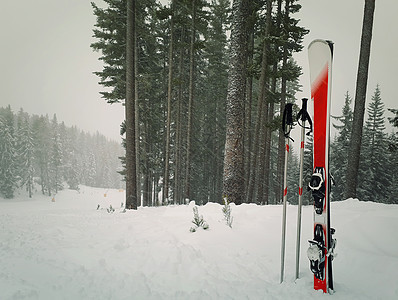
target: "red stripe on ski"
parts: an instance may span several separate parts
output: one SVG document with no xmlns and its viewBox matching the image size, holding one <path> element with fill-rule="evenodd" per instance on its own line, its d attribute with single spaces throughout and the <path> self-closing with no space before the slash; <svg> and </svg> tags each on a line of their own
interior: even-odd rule
<svg viewBox="0 0 398 300">
<path fill-rule="evenodd" d="M 303 188 L 302 187 L 300 188 L 299 186 L 299 195 L 301 196 L 303 192 Z"/>
<path fill-rule="evenodd" d="M 290 145 L 286 144 L 286 151 L 289 152 L 289 146 Z"/>
<path fill-rule="evenodd" d="M 287 186 L 284 190 L 284 196 L 288 195 L 287 194 Z"/>
<path fill-rule="evenodd" d="M 328 175 L 325 168 L 326 164 L 326 146 L 328 114 L 328 90 L 329 78 L 328 76 L 329 66 L 327 62 L 313 83 L 311 89 L 311 97 L 313 101 L 314 108 L 313 121 L 314 126 L 313 131 L 313 167 L 323 167 L 325 190 L 327 194 L 328 188 Z M 322 223 L 322 226 L 325 238 L 325 250 L 324 248 L 325 265 L 323 269 L 323 281 L 314 276 L 314 290 L 322 290 L 326 294 L 328 289 L 327 284 L 327 280 L 328 260 L 326 256 L 328 246 L 328 236 L 326 233 L 326 225 Z M 323 202 L 323 212 L 325 212 L 327 208 L 327 201 L 326 196 Z"/>
<path fill-rule="evenodd" d="M 327 119 L 327 104 L 328 82 L 328 65 L 326 64 L 324 68 L 314 82 L 311 91 L 311 96 L 313 100 L 314 106 L 314 112 L 313 123 L 317 125 L 314 126 L 313 133 L 314 159 L 313 166 L 325 166 L 325 152 L 326 148 L 325 138 Z"/>
</svg>

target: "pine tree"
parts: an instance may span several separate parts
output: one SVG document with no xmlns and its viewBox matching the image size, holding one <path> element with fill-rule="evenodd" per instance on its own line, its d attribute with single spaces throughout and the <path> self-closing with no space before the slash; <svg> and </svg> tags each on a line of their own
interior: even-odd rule
<svg viewBox="0 0 398 300">
<path fill-rule="evenodd" d="M 25 186 L 29 196 L 31 198 L 33 193 L 34 183 L 33 179 L 35 171 L 34 166 L 34 155 L 35 145 L 32 127 L 29 120 L 29 116 L 23 113 L 22 108 L 18 115 L 19 123 L 17 134 L 17 149 L 18 156 L 18 171 L 20 179 L 20 187 Z"/>
<path fill-rule="evenodd" d="M 388 138 L 389 142 L 388 149 L 389 147 L 389 153 L 388 166 L 389 164 L 388 172 L 390 180 L 389 195 L 388 203 L 398 204 L 398 134 L 395 130 L 395 132 L 391 133 Z M 395 117 L 388 117 L 389 121 L 394 127 L 398 127 L 398 109 L 389 109 L 389 111 L 393 113 Z"/>
<path fill-rule="evenodd" d="M 394 114 L 396 115 L 394 117 L 390 117 L 388 118 L 390 123 L 395 127 L 398 127 L 398 109 L 390 109 L 388 110 Z"/>
<path fill-rule="evenodd" d="M 94 10 L 94 14 L 97 18 L 97 22 L 93 31 L 97 42 L 90 44 L 95 51 L 101 51 L 102 55 L 100 59 L 104 64 L 103 71 L 94 72 L 100 79 L 99 83 L 105 87 L 107 91 L 101 92 L 102 97 L 109 103 L 115 103 L 124 101 L 125 97 L 125 72 L 120 70 L 125 70 L 125 65 L 126 25 L 126 0 L 117 1 L 109 0 L 103 0 L 108 4 L 108 8 L 100 8 L 93 1 L 91 4 Z"/>
<path fill-rule="evenodd" d="M 349 144 L 350 135 L 352 128 L 352 122 L 353 114 L 351 106 L 352 100 L 347 90 L 345 97 L 345 103 L 343 107 L 341 116 L 333 116 L 334 119 L 340 122 L 341 125 L 333 124 L 333 127 L 338 131 L 336 136 L 334 140 L 331 145 L 331 158 L 330 156 L 331 164 L 331 172 L 334 177 L 335 181 L 335 186 L 332 187 L 331 191 L 333 196 L 333 200 L 344 200 L 344 184 L 346 180 L 347 166 L 348 162 Z"/>
<path fill-rule="evenodd" d="M 398 149 L 395 147 L 389 147 L 388 156 L 387 170 L 386 170 L 389 182 L 388 191 L 388 198 L 386 199 L 386 203 L 397 204 L 398 204 Z M 395 141 L 398 141 L 397 134 L 392 133 L 390 136 L 390 141 L 395 135 Z"/>
<path fill-rule="evenodd" d="M 4 114 L 0 114 L 0 194 L 7 198 L 13 198 L 15 189 L 17 186 L 17 168 L 15 143 L 14 130 L 14 118 L 9 105 Z"/>
<path fill-rule="evenodd" d="M 50 151 L 49 166 L 49 170 L 51 190 L 56 194 L 58 191 L 63 189 L 63 184 L 62 186 L 63 178 L 61 168 L 63 159 L 61 150 L 63 147 L 61 143 L 59 131 L 59 125 L 55 113 L 51 122 L 51 132 Z"/>
<path fill-rule="evenodd" d="M 398 133 L 396 132 L 394 133 L 392 133 L 389 138 L 389 147 L 390 151 L 394 151 L 393 152 L 398 150 Z M 387 109 L 394 114 L 394 117 L 388 117 L 388 119 L 390 123 L 393 126 L 398 128 L 398 109 Z"/>
<path fill-rule="evenodd" d="M 364 132 L 362 149 L 363 150 L 361 158 L 358 192 L 359 199 L 366 201 L 385 202 L 388 197 L 387 195 L 388 187 L 390 181 L 387 174 L 387 145 L 385 132 L 384 105 L 382 102 L 380 88 L 377 86 L 368 107 L 367 112 L 367 118 Z"/>
<path fill-rule="evenodd" d="M 34 134 L 34 138 L 36 142 L 35 153 L 34 152 L 36 170 L 38 171 L 39 183 L 41 186 L 41 190 L 43 194 L 51 195 L 51 187 L 49 171 L 50 145 L 50 125 L 49 121 L 48 116 L 41 116 L 33 118 L 33 124 L 32 126 Z"/>
</svg>

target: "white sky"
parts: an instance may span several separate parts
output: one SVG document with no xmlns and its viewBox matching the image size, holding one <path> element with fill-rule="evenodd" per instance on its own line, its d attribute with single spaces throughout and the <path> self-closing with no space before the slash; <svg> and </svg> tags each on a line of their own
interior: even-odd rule
<svg viewBox="0 0 398 300">
<path fill-rule="evenodd" d="M 89 0 L 22 0 L 16 1 L 0 0 L 0 106 L 10 105 L 15 112 L 22 108 L 32 114 L 48 114 L 51 118 L 55 112 L 59 121 L 64 121 L 68 126 L 76 125 L 83 130 L 93 132 L 98 131 L 110 138 L 120 140 L 119 132 L 120 124 L 124 118 L 124 110 L 121 104 L 108 105 L 98 94 L 103 89 L 98 84 L 98 79 L 92 72 L 101 70 L 102 66 L 98 60 L 99 54 L 92 52 L 89 45 L 93 41 L 92 31 L 95 20 Z M 305 75 L 301 78 L 304 91 L 297 95 L 298 99 L 309 96 L 308 62 L 306 49 L 311 40 L 318 38 L 330 39 L 335 43 L 332 98 L 333 102 L 332 114 L 339 115 L 344 101 L 344 95 L 347 90 L 354 98 L 364 0 L 301 0 L 302 10 L 296 17 L 302 20 L 300 24 L 311 30 L 304 40 L 305 51 L 295 56 L 302 66 Z M 377 1 L 376 6 L 368 88 L 368 100 L 373 93 L 376 85 L 380 83 L 382 99 L 387 108 L 398 107 L 395 92 L 398 77 L 394 74 L 398 67 L 397 47 L 398 43 L 398 19 L 396 15 L 398 11 L 398 1 L 394 0 Z"/>
<path fill-rule="evenodd" d="M 89 44 L 94 41 L 92 32 L 95 19 L 89 0 L 22 0 L 16 1 L 0 0 L 0 39 L 1 43 L 0 54 L 0 107 L 10 104 L 14 111 L 18 111 L 21 107 L 26 111 L 33 114 L 49 114 L 51 119 L 56 112 L 58 121 L 64 121 L 67 126 L 76 125 L 85 131 L 94 132 L 98 131 L 108 137 L 120 141 L 120 124 L 124 118 L 124 110 L 121 104 L 108 105 L 99 93 L 103 88 L 98 84 L 99 78 L 91 72 L 102 70 L 102 65 L 98 60 L 99 54 L 92 51 Z"/>
</svg>

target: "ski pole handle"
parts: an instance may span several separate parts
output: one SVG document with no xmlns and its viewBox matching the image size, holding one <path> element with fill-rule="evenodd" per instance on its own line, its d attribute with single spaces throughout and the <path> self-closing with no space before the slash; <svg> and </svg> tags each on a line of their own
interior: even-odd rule
<svg viewBox="0 0 398 300">
<path fill-rule="evenodd" d="M 292 103 L 286 103 L 284 110 L 282 124 L 282 129 L 286 138 L 289 137 L 290 132 L 291 128 L 293 125 L 292 109 L 293 105 Z"/>
<path fill-rule="evenodd" d="M 312 121 L 310 116 L 307 110 L 307 105 L 308 99 L 306 98 L 302 98 L 302 107 L 298 114 L 297 115 L 297 121 L 301 120 L 302 122 L 302 124 L 299 123 L 301 122 L 298 122 L 300 126 L 311 130 L 306 134 L 309 135 L 312 131 Z M 305 127 L 305 121 L 308 121 L 310 127 Z"/>
<path fill-rule="evenodd" d="M 300 115 L 301 112 L 301 119 L 302 121 L 306 121 L 308 116 L 307 108 L 307 104 L 308 100 L 307 98 L 302 98 L 302 107 L 298 115 L 298 119 Z"/>
</svg>

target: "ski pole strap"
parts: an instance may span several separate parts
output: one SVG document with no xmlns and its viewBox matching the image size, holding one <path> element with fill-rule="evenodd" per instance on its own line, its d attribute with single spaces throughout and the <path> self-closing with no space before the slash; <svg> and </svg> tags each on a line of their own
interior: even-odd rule
<svg viewBox="0 0 398 300">
<path fill-rule="evenodd" d="M 287 103 L 285 106 L 283 116 L 282 125 L 282 129 L 284 133 L 285 138 L 289 138 L 291 139 L 289 135 L 290 135 L 291 128 L 293 125 L 292 109 L 293 105 L 292 103 Z"/>
<path fill-rule="evenodd" d="M 302 98 L 302 107 L 297 116 L 297 119 L 298 123 L 300 126 L 311 130 L 306 134 L 309 135 L 310 135 L 312 131 L 312 121 L 310 116 L 307 110 L 307 105 L 308 99 L 306 98 Z M 310 126 L 311 127 L 306 127 L 299 123 L 300 119 L 303 123 L 307 120 Z"/>
</svg>

